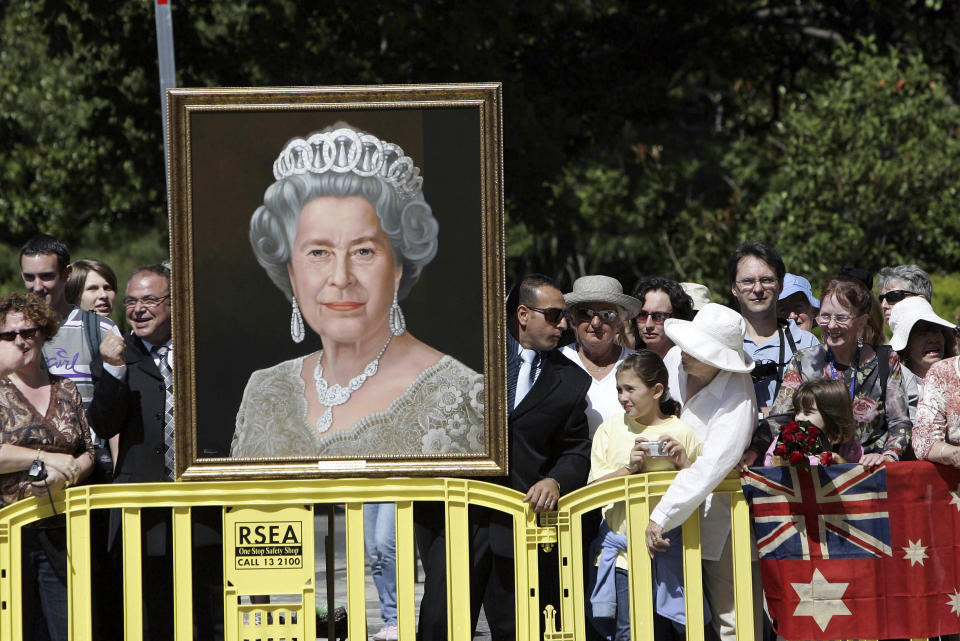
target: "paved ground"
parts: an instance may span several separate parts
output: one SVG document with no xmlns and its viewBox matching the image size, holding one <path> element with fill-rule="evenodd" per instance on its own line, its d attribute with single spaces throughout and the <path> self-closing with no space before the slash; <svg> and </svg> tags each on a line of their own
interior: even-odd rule
<svg viewBox="0 0 960 641">
<path fill-rule="evenodd" d="M 334 537 L 335 549 L 334 561 L 335 601 L 338 605 L 347 605 L 346 580 L 346 559 L 344 514 L 342 509 L 335 509 Z M 315 520 L 317 588 L 318 602 L 326 603 L 326 566 L 324 554 L 325 542 L 328 531 L 328 516 L 322 512 L 317 514 Z M 375 586 L 368 568 L 366 576 L 366 590 L 367 600 L 366 605 L 367 629 L 371 636 L 382 627 L 379 602 Z M 423 569 L 417 560 L 417 581 L 415 585 L 415 597 L 418 613 L 423 592 Z M 489 639 L 489 631 L 482 611 L 474 639 Z"/>
</svg>

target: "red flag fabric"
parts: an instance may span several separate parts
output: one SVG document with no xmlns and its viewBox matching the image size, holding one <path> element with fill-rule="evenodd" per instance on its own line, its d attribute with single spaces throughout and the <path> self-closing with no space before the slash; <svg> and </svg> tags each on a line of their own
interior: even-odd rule
<svg viewBox="0 0 960 641">
<path fill-rule="evenodd" d="M 742 476 L 743 493 L 749 499 L 767 604 L 777 632 L 788 640 L 884 639 L 929 637 L 960 632 L 960 470 L 924 462 L 897 462 L 869 470 L 857 465 L 813 466 L 808 472 L 795 467 L 753 468 Z"/>
</svg>

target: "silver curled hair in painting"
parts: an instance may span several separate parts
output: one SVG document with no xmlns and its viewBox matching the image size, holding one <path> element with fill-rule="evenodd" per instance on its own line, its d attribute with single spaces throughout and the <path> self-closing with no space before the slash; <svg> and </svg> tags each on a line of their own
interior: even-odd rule
<svg viewBox="0 0 960 641">
<path fill-rule="evenodd" d="M 352 456 L 361 458 L 483 452 L 485 442 L 482 375 L 412 335 L 399 305 L 437 253 L 439 225 L 423 195 L 420 171 L 400 147 L 340 122 L 321 132 L 287 142 L 273 165 L 274 182 L 266 190 L 263 203 L 251 217 L 250 240 L 256 259 L 291 304 L 290 338 L 301 343 L 308 328 L 320 337 L 323 349 L 252 373 L 244 393 L 231 446 L 231 456 Z"/>
<path fill-rule="evenodd" d="M 391 312 L 391 328 L 398 336 L 406 327 L 399 304 L 419 278 L 421 271 L 437 254 L 439 226 L 422 194 L 423 179 L 419 170 L 399 146 L 354 129 L 345 123 L 339 122 L 326 130 L 289 141 L 273 165 L 274 183 L 266 191 L 263 206 L 258 208 L 251 219 L 250 240 L 255 256 L 272 281 L 292 303 L 291 338 L 298 343 L 304 339 L 303 321 L 291 288 L 287 269 L 302 204 L 320 196 L 360 196 L 373 204 L 385 232 L 390 239 L 396 259 L 403 272 Z"/>
</svg>

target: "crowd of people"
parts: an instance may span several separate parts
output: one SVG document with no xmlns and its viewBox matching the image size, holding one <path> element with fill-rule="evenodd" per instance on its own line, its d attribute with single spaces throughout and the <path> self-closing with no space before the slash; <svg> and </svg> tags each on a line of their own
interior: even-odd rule
<svg viewBox="0 0 960 641">
<path fill-rule="evenodd" d="M 95 259 L 72 260 L 66 244 L 51 236 L 39 233 L 21 248 L 19 269 L 25 289 L 0 297 L 0 480 L 3 506 L 32 495 L 54 504 L 56 494 L 78 483 L 147 482 L 174 479 L 172 343 L 169 266 L 161 264 L 139 266 L 128 276 L 124 297 L 117 302 L 118 280 L 111 267 Z M 66 524 L 61 514 L 24 528 L 23 622 L 25 639 L 57 641 L 68 639 Z M 142 525 L 144 569 L 153 589 L 144 593 L 144 639 L 172 639 L 172 576 L 169 514 L 144 512 Z M 94 625 L 97 638 L 121 638 L 123 621 L 115 611 L 121 551 L 120 514 L 94 511 L 91 522 L 92 559 L 99 571 L 93 576 Z M 202 638 L 215 638 L 216 595 L 222 596 L 216 553 L 197 556 L 201 571 L 195 571 L 195 625 Z M 221 538 L 216 516 L 196 519 L 194 526 L 194 544 L 219 546 Z M 109 317 L 117 303 L 122 304 L 129 332 L 123 335 Z"/>
<path fill-rule="evenodd" d="M 867 271 L 847 267 L 825 280 L 816 293 L 808 278 L 790 273 L 774 247 L 752 241 L 731 252 L 727 275 L 733 306 L 717 304 L 703 285 L 676 282 L 659 276 L 641 279 L 630 296 L 616 279 L 602 275 L 582 276 L 562 298 L 558 285 L 540 274 L 523 278 L 508 301 L 508 391 L 528 373 L 509 364 L 526 350 L 535 350 L 537 363 L 558 352 L 579 369 L 583 398 L 575 417 L 569 413 L 570 395 L 565 395 L 562 425 L 538 397 L 541 435 L 552 424 L 558 436 L 540 445 L 547 461 L 511 456 L 510 464 L 526 470 L 530 481 L 552 479 L 551 461 L 574 456 L 583 476 L 560 483 L 545 505 L 528 498 L 534 511 L 552 508 L 556 498 L 589 482 L 671 468 L 679 471 L 646 525 L 645 544 L 653 562 L 656 638 L 679 638 L 685 625 L 679 535 L 682 522 L 700 508 L 706 621 L 710 638 L 733 639 L 736 635 L 728 500 L 711 492 L 732 470 L 756 465 L 790 464 L 781 430 L 797 420 L 818 434 L 808 461 L 857 463 L 871 467 L 919 458 L 960 467 L 960 363 L 957 324 L 937 315 L 931 306 L 932 286 L 929 276 L 914 264 L 881 269 L 876 279 Z M 591 545 L 584 561 L 594 568 L 587 589 L 590 638 L 630 639 L 627 545 L 624 505 L 607 505 L 598 524 L 583 524 Z M 528 436 L 514 417 L 527 406 L 512 399 L 508 403 L 510 446 Z M 755 638 L 763 638 L 761 583 L 754 563 Z M 473 586 L 473 595 L 489 610 L 484 585 Z M 494 631 L 493 638 L 511 638 L 510 631 Z M 549 339 L 536 345 L 531 333 Z M 557 350 L 562 335 L 571 340 Z M 571 433 L 571 417 L 581 424 Z M 530 396 L 541 383 L 535 378 Z"/>
<path fill-rule="evenodd" d="M 728 502 L 711 491 L 736 467 L 780 463 L 781 429 L 791 421 L 807 421 L 824 433 L 819 448 L 836 460 L 873 466 L 918 458 L 960 467 L 960 362 L 956 324 L 934 313 L 930 278 L 914 264 L 881 269 L 874 294 L 872 274 L 849 268 L 826 280 L 816 293 L 806 277 L 789 273 L 774 247 L 748 242 L 732 252 L 727 276 L 734 307 L 715 303 L 706 287 L 657 276 L 643 279 L 629 295 L 617 279 L 600 274 L 580 277 L 565 294 L 551 278 L 534 273 L 519 280 L 507 297 L 507 393 L 509 474 L 497 481 L 521 492 L 534 512 L 554 510 L 560 495 L 604 479 L 665 469 L 679 472 L 650 517 L 644 539 L 654 565 L 657 639 L 681 634 L 684 626 L 680 524 L 697 510 L 702 510 L 702 551 L 707 620 L 716 638 L 733 639 L 736 634 Z M 119 280 L 108 265 L 93 259 L 71 261 L 67 246 L 42 233 L 23 245 L 19 263 L 25 290 L 0 297 L 0 495 L 4 506 L 27 496 L 49 497 L 78 483 L 162 481 L 174 479 L 173 380 L 169 266 L 147 264 L 129 275 L 122 300 L 129 332 L 124 335 L 109 318 L 116 302 Z M 587 589 L 592 638 L 630 639 L 625 506 L 614 503 L 586 524 L 585 561 L 595 569 Z M 513 540 L 509 518 L 490 510 L 470 510 L 472 616 L 475 625 L 482 605 L 494 639 L 514 638 Z M 53 517 L 25 530 L 23 546 L 28 589 L 35 591 L 40 611 L 28 621 L 28 639 L 67 639 L 66 546 L 63 520 Z M 393 506 L 370 505 L 368 543 L 383 606 L 384 628 L 376 638 L 396 638 Z M 416 538 L 425 572 L 424 604 L 446 601 L 446 546 L 442 513 L 419 503 L 415 511 Z M 143 521 L 145 564 L 160 593 L 171 584 L 169 517 L 155 514 Z M 391 330 L 385 340 L 408 348 L 410 359 L 384 360 L 384 368 L 409 366 L 411 380 L 426 367 L 462 367 L 399 330 L 388 295 L 382 305 Z M 91 527 L 99 563 L 118 564 L 119 515 L 105 515 Z M 254 412 L 265 404 L 249 400 L 266 389 L 251 377 L 233 449 L 255 448 Z M 171 639 L 171 604 L 164 599 L 145 599 L 145 638 Z M 447 638 L 446 609 L 422 607 L 418 636 L 425 640 Z M 359 418 L 308 398 L 307 424 L 353 420 Z M 194 574 L 194 594 L 220 594 L 215 561 Z M 195 621 L 204 638 L 214 636 L 216 605 L 196 605 Z M 220 546 L 218 526 L 197 520 L 195 545 Z M 338 336 L 305 309 L 306 323 L 325 335 L 324 346 L 333 353 Z M 541 598 L 550 603 L 554 586 L 548 570 L 542 575 Z M 290 268 L 291 284 L 301 296 L 311 284 Z M 117 618 L 102 615 L 94 624 L 105 634 Z M 402 270 L 389 264 L 390 289 L 399 286 Z"/>
</svg>

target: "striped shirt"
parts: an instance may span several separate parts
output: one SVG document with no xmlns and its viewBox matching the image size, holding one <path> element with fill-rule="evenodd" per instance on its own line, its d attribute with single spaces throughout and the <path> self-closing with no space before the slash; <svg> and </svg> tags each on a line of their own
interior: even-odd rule
<svg viewBox="0 0 960 641">
<path fill-rule="evenodd" d="M 89 408 L 94 394 L 94 383 L 90 366 L 96 354 L 92 354 L 84 332 L 80 307 L 74 306 L 67 318 L 61 325 L 56 335 L 44 344 L 43 351 L 49 373 L 72 380 L 80 392 L 84 408 Z M 119 330 L 111 320 L 102 316 L 98 316 L 102 337 L 110 333 L 120 336 Z M 121 381 L 125 374 L 125 365 L 117 366 L 104 363 L 104 370 Z"/>
</svg>

